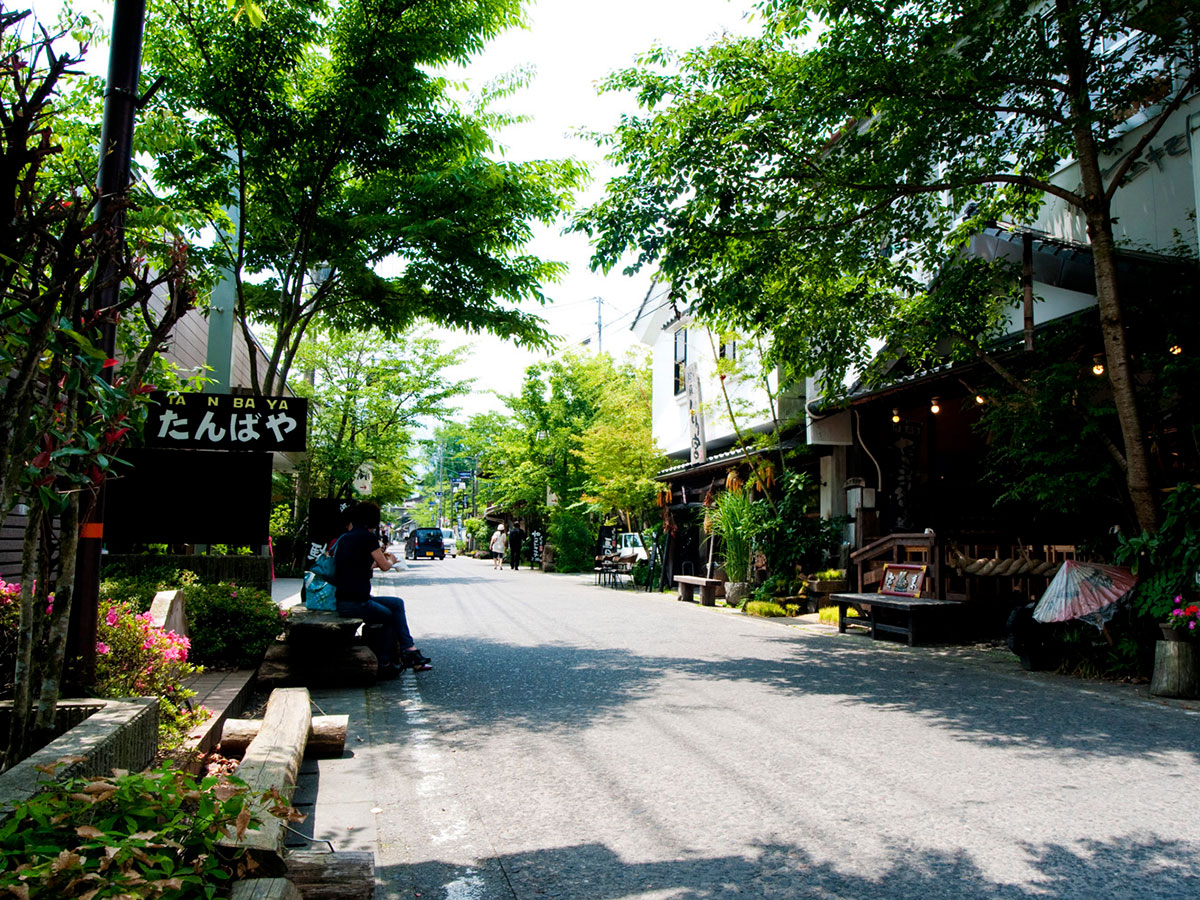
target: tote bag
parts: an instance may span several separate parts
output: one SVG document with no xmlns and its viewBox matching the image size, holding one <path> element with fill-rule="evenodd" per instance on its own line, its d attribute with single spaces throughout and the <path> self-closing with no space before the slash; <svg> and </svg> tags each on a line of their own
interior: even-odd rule
<svg viewBox="0 0 1200 900">
<path fill-rule="evenodd" d="M 305 607 L 312 610 L 329 611 L 336 611 L 336 588 L 333 582 L 335 568 L 333 555 L 340 540 L 340 536 L 330 548 L 321 554 L 304 576 L 304 595 Z"/>
</svg>

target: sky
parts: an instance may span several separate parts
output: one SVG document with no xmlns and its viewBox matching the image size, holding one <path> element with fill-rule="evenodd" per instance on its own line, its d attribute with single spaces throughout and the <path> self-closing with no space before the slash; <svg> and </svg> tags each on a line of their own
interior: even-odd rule
<svg viewBox="0 0 1200 900">
<path fill-rule="evenodd" d="M 531 0 L 527 5 L 528 28 L 506 32 L 495 40 L 460 74 L 473 88 L 521 66 L 533 68 L 530 86 L 496 104 L 496 109 L 531 119 L 496 134 L 506 158 L 514 161 L 573 158 L 588 163 L 593 184 L 578 195 L 578 206 L 600 199 L 605 181 L 613 174 L 598 147 L 574 134 L 575 130 L 610 131 L 622 113 L 636 111 L 632 95 L 596 95 L 596 85 L 607 73 L 631 64 L 636 55 L 657 44 L 681 51 L 705 44 L 725 31 L 745 35 L 757 31 L 751 0 L 607 0 L 601 4 L 583 0 Z M 628 329 L 650 285 L 649 271 L 628 278 L 618 270 L 606 275 L 589 271 L 590 249 L 585 236 L 561 234 L 563 225 L 537 228 L 530 252 L 569 265 L 569 272 L 560 282 L 546 286 L 545 293 L 554 302 L 536 312 L 547 320 L 548 331 L 561 337 L 559 349 L 573 346 L 592 351 L 599 348 L 619 359 L 636 341 Z M 446 374 L 446 381 L 475 378 L 476 391 L 459 402 L 458 420 L 502 407 L 495 394 L 517 394 L 526 367 L 548 355 L 524 350 L 496 338 L 433 330 L 449 346 L 470 346 L 467 362 Z M 55 0 L 33 0 L 38 17 L 52 21 L 60 3 Z M 106 71 L 107 50 L 92 53 L 85 67 L 101 75 Z M 107 18 L 112 5 L 76 0 L 76 8 L 92 8 Z"/>
<path fill-rule="evenodd" d="M 703 45 L 723 31 L 742 34 L 754 32 L 756 24 L 746 18 L 752 10 L 751 0 L 608 0 L 602 4 L 569 0 L 537 0 L 528 7 L 529 29 L 501 35 L 465 72 L 472 83 L 481 83 L 523 64 L 535 67 L 532 85 L 497 105 L 498 109 L 531 117 L 531 122 L 509 128 L 498 135 L 510 160 L 573 158 L 588 162 L 594 182 L 579 198 L 580 205 L 600 199 L 604 181 L 613 174 L 596 146 L 574 135 L 577 129 L 609 131 L 623 112 L 635 111 L 632 95 L 596 95 L 596 84 L 608 73 L 632 63 L 636 55 L 657 43 L 680 51 Z M 554 302 L 539 313 L 548 320 L 549 330 L 562 337 L 561 347 L 577 346 L 588 338 L 587 350 L 601 349 L 620 359 L 627 347 L 637 343 L 628 329 L 650 285 L 649 272 L 630 277 L 615 271 L 607 276 L 589 271 L 590 248 L 584 235 L 563 235 L 558 227 L 539 229 L 531 248 L 539 256 L 568 263 L 569 275 L 545 291 Z M 473 348 L 470 361 L 453 375 L 476 378 L 477 393 L 461 400 L 459 417 L 500 408 L 492 392 L 517 393 L 525 367 L 546 356 L 523 351 L 497 339 L 449 334 L 448 344 L 469 343 Z M 597 319 L 604 326 L 598 340 Z"/>
</svg>

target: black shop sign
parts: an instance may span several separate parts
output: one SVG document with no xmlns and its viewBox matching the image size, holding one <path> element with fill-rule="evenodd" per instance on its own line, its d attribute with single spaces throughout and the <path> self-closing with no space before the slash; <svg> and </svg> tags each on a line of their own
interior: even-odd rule
<svg viewBox="0 0 1200 900">
<path fill-rule="evenodd" d="M 304 451 L 306 447 L 307 399 L 291 397 L 262 397 L 207 393 L 173 394 L 157 391 L 151 395 L 152 404 L 144 432 L 145 445 L 149 448 L 194 449 L 253 451 Z"/>
</svg>

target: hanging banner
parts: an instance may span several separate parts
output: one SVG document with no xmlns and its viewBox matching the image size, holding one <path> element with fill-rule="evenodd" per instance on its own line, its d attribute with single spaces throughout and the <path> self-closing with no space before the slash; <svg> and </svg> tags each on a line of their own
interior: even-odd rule
<svg viewBox="0 0 1200 900">
<path fill-rule="evenodd" d="M 690 451 L 689 460 L 693 464 L 706 461 L 706 445 L 703 414 L 701 407 L 702 398 L 696 365 L 693 363 L 688 365 L 685 371 L 685 391 L 689 412 Z"/>
<path fill-rule="evenodd" d="M 259 397 L 238 395 L 197 393 L 173 395 L 154 391 L 144 434 L 144 445 L 149 448 L 202 449 L 237 451 L 304 451 L 306 447 L 307 399 L 291 397 Z"/>
</svg>

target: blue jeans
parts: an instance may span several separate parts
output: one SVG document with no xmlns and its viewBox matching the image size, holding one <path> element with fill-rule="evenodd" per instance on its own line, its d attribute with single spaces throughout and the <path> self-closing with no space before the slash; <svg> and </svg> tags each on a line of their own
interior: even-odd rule
<svg viewBox="0 0 1200 900">
<path fill-rule="evenodd" d="M 362 618 L 367 624 L 377 624 L 382 626 L 382 645 L 377 653 L 380 666 L 388 665 L 392 662 L 391 655 L 393 646 L 398 640 L 401 649 L 407 649 L 413 646 L 414 642 L 409 630 L 403 600 L 397 597 L 383 596 L 371 596 L 362 600 L 337 600 L 337 611 L 339 616 Z"/>
</svg>

